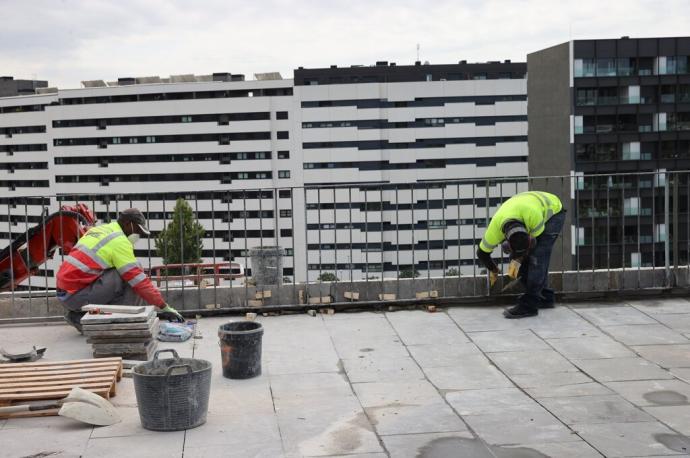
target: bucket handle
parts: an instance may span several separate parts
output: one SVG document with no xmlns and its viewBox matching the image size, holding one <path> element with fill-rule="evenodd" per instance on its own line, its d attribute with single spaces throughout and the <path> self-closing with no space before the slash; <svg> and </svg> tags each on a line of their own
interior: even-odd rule
<svg viewBox="0 0 690 458">
<path fill-rule="evenodd" d="M 165 377 L 167 378 L 171 376 L 174 369 L 182 368 L 186 368 L 188 374 L 192 374 L 193 372 L 191 365 L 187 364 L 182 364 L 180 365 L 174 365 L 169 367 L 166 372 Z M 176 374 L 179 375 L 183 375 L 181 374 Z"/>
<path fill-rule="evenodd" d="M 154 354 L 153 361 L 158 360 L 158 356 L 160 353 L 167 352 L 172 352 L 173 356 L 175 360 L 179 360 L 180 358 L 176 350 L 172 349 L 163 349 L 161 350 L 157 350 Z"/>
</svg>

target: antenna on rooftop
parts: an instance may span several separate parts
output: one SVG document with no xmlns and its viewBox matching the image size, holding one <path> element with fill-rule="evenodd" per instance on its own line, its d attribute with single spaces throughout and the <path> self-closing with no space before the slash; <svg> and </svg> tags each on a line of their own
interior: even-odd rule
<svg viewBox="0 0 690 458">
<path fill-rule="evenodd" d="M 416 45 L 416 61 L 420 61 L 419 60 L 420 45 L 418 42 Z"/>
</svg>

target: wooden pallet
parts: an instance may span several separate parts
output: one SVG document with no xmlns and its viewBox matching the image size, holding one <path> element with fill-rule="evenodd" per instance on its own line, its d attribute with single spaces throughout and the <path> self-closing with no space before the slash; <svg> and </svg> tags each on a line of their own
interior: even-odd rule
<svg viewBox="0 0 690 458">
<path fill-rule="evenodd" d="M 31 363 L 0 364 L 0 406 L 9 406 L 28 402 L 61 399 L 67 396 L 73 387 L 80 387 L 100 395 L 107 399 L 116 394 L 116 382 L 122 379 L 122 358 L 118 357 L 94 359 Z M 11 415 L 12 417 L 25 416 L 36 416 L 57 415 L 57 408 L 52 410 L 31 412 Z"/>
</svg>

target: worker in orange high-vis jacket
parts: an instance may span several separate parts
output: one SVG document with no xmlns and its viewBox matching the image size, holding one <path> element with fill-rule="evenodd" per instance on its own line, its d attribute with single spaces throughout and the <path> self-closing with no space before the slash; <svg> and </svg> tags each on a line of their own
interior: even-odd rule
<svg viewBox="0 0 690 458">
<path fill-rule="evenodd" d="M 83 315 L 80 308 L 87 304 L 109 304 L 138 305 L 144 303 L 154 305 L 159 308 L 159 317 L 177 321 L 184 321 L 181 315 L 166 303 L 160 292 L 145 273 L 134 255 L 134 245 L 141 235 L 149 234 L 143 214 L 136 207 L 122 211 L 117 221 L 93 227 L 82 236 L 69 255 L 65 257 L 57 273 L 57 296 L 66 310 L 65 317 L 68 323 L 81 331 L 80 319 Z"/>
</svg>

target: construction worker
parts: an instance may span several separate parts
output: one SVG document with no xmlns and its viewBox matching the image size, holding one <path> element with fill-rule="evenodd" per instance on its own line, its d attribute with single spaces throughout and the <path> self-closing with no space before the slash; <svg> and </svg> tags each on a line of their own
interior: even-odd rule
<svg viewBox="0 0 690 458">
<path fill-rule="evenodd" d="M 182 316 L 173 308 L 166 303 L 160 292 L 144 272 L 142 267 L 135 257 L 133 248 L 140 235 L 150 235 L 142 212 L 134 207 L 122 211 L 117 221 L 93 227 L 84 234 L 61 265 L 57 274 L 57 296 L 66 310 L 65 317 L 68 323 L 81 331 L 80 319 L 83 315 L 81 307 L 88 304 L 109 304 L 138 305 L 144 303 L 152 304 L 159 308 L 159 316 L 168 320 L 183 322 Z"/>
<path fill-rule="evenodd" d="M 565 211 L 558 197 L 549 193 L 537 191 L 531 191 L 518 194 L 503 202 L 492 218 L 477 251 L 478 259 L 489 269 L 490 287 L 494 284 L 500 272 L 490 255 L 494 248 L 503 243 L 505 251 L 510 254 L 511 262 L 508 275 L 513 278 L 519 278 L 526 292 L 519 297 L 517 305 L 504 311 L 504 316 L 509 319 L 536 316 L 539 309 L 554 307 L 554 291 L 548 287 L 548 269 L 553 246 L 562 229 L 565 218 Z"/>
</svg>

